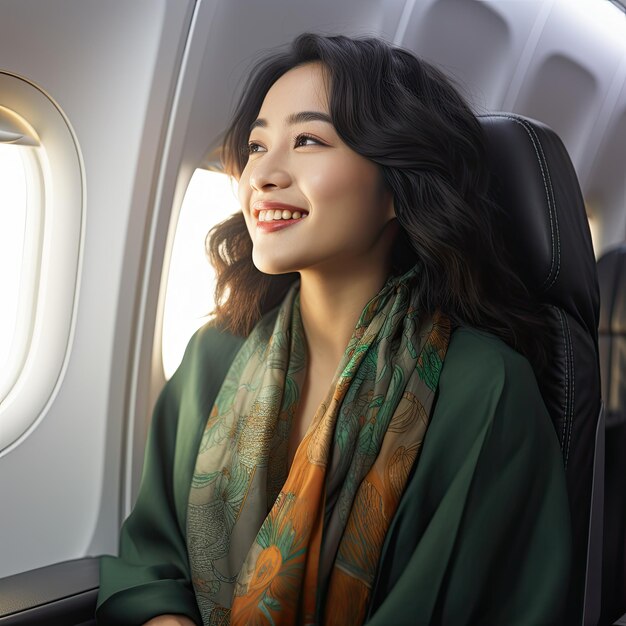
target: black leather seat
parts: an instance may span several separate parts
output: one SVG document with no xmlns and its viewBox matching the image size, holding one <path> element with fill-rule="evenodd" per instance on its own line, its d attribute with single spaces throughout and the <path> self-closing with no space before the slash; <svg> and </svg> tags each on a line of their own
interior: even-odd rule
<svg viewBox="0 0 626 626">
<path fill-rule="evenodd" d="M 626 244 L 605 252 L 597 264 L 601 299 L 599 333 L 599 340 L 602 392 L 606 408 L 606 435 L 604 548 L 603 553 L 602 624 L 610 624 L 626 612 L 626 376 Z"/>
<path fill-rule="evenodd" d="M 569 595 L 567 624 L 597 624 L 600 614 L 604 431 L 600 384 L 598 347 L 599 291 L 594 253 L 582 195 L 572 163 L 562 142 L 553 130 L 541 122 L 515 114 L 501 112 L 478 116 L 487 135 L 489 160 L 494 178 L 493 191 L 495 199 L 506 211 L 507 217 L 502 229 L 502 236 L 518 265 L 517 269 L 532 294 L 547 306 L 551 336 L 546 338 L 551 356 L 551 365 L 547 374 L 538 379 L 539 387 L 554 424 L 561 446 L 566 472 L 574 538 L 574 557 Z"/>
</svg>

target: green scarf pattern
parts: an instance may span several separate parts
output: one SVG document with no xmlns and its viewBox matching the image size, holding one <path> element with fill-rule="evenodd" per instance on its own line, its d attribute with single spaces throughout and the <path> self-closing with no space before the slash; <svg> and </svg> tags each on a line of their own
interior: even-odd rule
<svg viewBox="0 0 626 626">
<path fill-rule="evenodd" d="M 247 338 L 230 367 L 210 413 L 202 437 L 189 496 L 187 523 L 187 543 L 193 584 L 204 625 L 236 623 L 316 623 L 324 617 L 324 623 L 362 623 L 384 538 L 411 470 L 419 457 L 451 331 L 450 320 L 438 311 L 429 316 L 418 311 L 420 264 L 400 276 L 391 276 L 380 291 L 364 307 L 324 401 L 318 409 L 289 469 L 287 465 L 287 441 L 306 373 L 307 354 L 300 310 L 299 281 L 293 284 L 280 305 L 264 315 Z M 334 610 L 346 592 L 354 599 L 343 612 Z"/>
</svg>

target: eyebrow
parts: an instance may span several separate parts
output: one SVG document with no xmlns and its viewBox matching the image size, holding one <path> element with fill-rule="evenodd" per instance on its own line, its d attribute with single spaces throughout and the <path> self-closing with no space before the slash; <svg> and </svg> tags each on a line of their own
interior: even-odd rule
<svg viewBox="0 0 626 626">
<path fill-rule="evenodd" d="M 326 122 L 332 125 L 332 121 L 329 115 L 325 113 L 316 111 L 304 111 L 291 114 L 287 117 L 287 124 L 290 125 L 311 121 L 321 121 Z M 267 122 L 264 118 L 259 118 L 250 125 L 249 132 L 251 132 L 254 128 L 259 127 L 263 128 L 267 127 Z"/>
</svg>

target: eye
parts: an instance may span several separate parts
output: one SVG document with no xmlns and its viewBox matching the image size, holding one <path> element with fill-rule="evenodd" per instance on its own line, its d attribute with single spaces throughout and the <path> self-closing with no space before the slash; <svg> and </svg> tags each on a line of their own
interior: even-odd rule
<svg viewBox="0 0 626 626">
<path fill-rule="evenodd" d="M 306 145 L 299 143 L 303 140 L 308 140 L 313 142 L 318 145 L 326 145 L 314 137 L 310 135 L 306 134 L 300 134 L 295 137 L 294 138 L 294 147 L 298 147 L 301 145 Z"/>
<path fill-rule="evenodd" d="M 253 142 L 249 142 L 245 148 L 244 149 L 244 153 L 248 154 L 252 154 L 258 152 L 257 148 L 261 147 L 260 144 Z"/>
</svg>

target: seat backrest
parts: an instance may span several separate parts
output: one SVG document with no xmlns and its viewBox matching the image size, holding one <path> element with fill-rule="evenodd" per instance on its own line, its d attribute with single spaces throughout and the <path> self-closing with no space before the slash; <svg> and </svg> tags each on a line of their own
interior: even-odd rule
<svg viewBox="0 0 626 626">
<path fill-rule="evenodd" d="M 612 623 L 626 612 L 626 491 L 623 484 L 626 473 L 626 243 L 604 253 L 597 265 L 601 298 L 599 332 L 599 346 L 602 390 L 606 411 L 606 434 L 604 543 L 603 556 L 602 613 L 601 623 Z"/>
<path fill-rule="evenodd" d="M 604 452 L 595 453 L 596 434 L 601 413 L 601 399 L 598 348 L 599 287 L 590 232 L 581 191 L 574 168 L 562 142 L 555 132 L 543 123 L 517 114 L 496 112 L 478 116 L 487 137 L 488 158 L 493 178 L 493 197 L 507 213 L 502 228 L 502 236 L 520 275 L 531 293 L 548 307 L 550 335 L 546 339 L 551 361 L 546 373 L 538 379 L 539 388 L 554 424 L 563 455 L 572 520 L 574 549 L 568 605 L 567 624 L 596 624 L 599 617 L 600 571 L 594 572 L 587 580 L 588 555 L 594 464 Z M 596 472 L 597 487 L 602 488 L 602 477 Z M 602 507 L 598 505 L 594 513 L 601 519 Z M 600 555 L 601 541 L 593 549 Z"/>
</svg>

